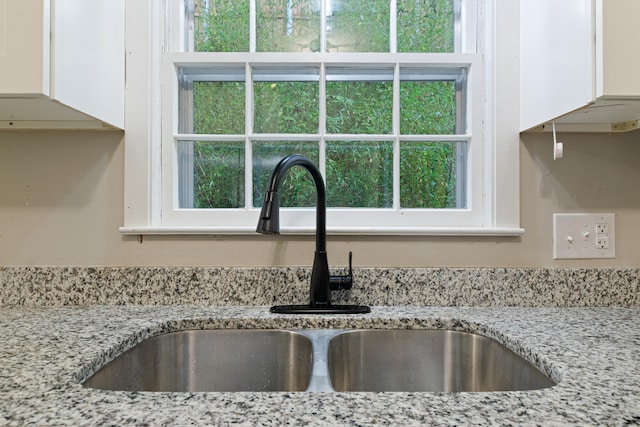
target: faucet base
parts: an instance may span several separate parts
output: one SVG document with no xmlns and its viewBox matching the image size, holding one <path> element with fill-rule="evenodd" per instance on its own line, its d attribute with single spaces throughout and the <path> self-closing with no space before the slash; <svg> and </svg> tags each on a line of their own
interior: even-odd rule
<svg viewBox="0 0 640 427">
<path fill-rule="evenodd" d="M 361 314 L 368 313 L 372 310 L 368 306 L 354 305 L 332 305 L 328 307 L 313 307 L 307 304 L 308 305 L 284 305 L 274 306 L 270 308 L 270 312 L 282 314 Z"/>
</svg>

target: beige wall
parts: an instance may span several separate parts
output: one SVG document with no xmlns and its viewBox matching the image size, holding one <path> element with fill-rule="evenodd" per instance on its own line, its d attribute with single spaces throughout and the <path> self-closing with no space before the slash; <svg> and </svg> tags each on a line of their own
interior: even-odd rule
<svg viewBox="0 0 640 427">
<path fill-rule="evenodd" d="M 310 265 L 314 245 L 312 237 L 267 237 L 258 235 L 237 237 L 195 236 L 146 236 L 141 244 L 135 236 L 122 236 L 117 230 L 123 220 L 123 135 L 118 132 L 0 132 L 0 265 L 196 265 L 233 266 Z M 330 238 L 328 249 L 331 265 L 345 265 L 349 249 L 353 251 L 355 266 L 603 266 L 640 267 L 640 132 L 618 135 L 561 135 L 565 145 L 565 158 L 553 162 L 550 135 L 524 135 L 521 144 L 521 225 L 527 230 L 522 238 L 407 237 Z M 553 212 L 612 212 L 617 214 L 617 258 L 612 260 L 553 261 L 552 256 L 552 216 Z"/>
</svg>

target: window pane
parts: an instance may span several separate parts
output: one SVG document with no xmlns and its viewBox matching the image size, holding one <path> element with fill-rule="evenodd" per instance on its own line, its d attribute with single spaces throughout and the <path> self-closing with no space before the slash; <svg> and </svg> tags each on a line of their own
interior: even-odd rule
<svg viewBox="0 0 640 427">
<path fill-rule="evenodd" d="M 245 82 L 229 81 L 224 82 L 194 82 L 193 87 L 193 133 L 200 134 L 245 134 Z"/>
<path fill-rule="evenodd" d="M 463 163 L 457 164 L 457 150 L 465 151 L 466 143 L 419 142 L 401 144 L 400 155 L 400 185 L 401 191 L 400 198 L 401 208 L 463 208 L 461 200 L 465 199 L 457 191 L 458 183 L 463 184 L 464 180 L 464 172 L 459 170 Z"/>
<path fill-rule="evenodd" d="M 391 81 L 366 81 L 362 82 L 350 81 L 328 81 L 326 87 L 326 102 L 327 118 L 326 128 L 328 133 L 360 134 L 388 134 L 392 132 L 393 85 Z"/>
<path fill-rule="evenodd" d="M 455 48 L 454 23 L 454 0 L 430 0 L 426 1 L 406 0 L 397 0 L 397 46 L 398 52 L 435 52 L 439 53 L 454 52 Z"/>
<path fill-rule="evenodd" d="M 405 135 L 428 134 L 456 134 L 456 93 L 455 82 L 451 81 L 400 81 L 400 132 Z"/>
<path fill-rule="evenodd" d="M 196 52 L 249 52 L 249 0 L 194 0 L 194 48 Z"/>
<path fill-rule="evenodd" d="M 319 161 L 319 150 L 317 142 L 307 141 L 286 142 L 282 141 L 270 142 L 253 142 L 253 207 L 261 207 L 272 170 L 281 159 L 290 154 L 300 154 L 306 156 L 317 165 Z M 303 167 L 293 167 L 288 172 L 281 186 L 280 193 L 281 207 L 316 207 L 316 189 L 310 174 Z"/>
<path fill-rule="evenodd" d="M 185 176 L 184 180 L 188 180 L 191 175 L 193 178 L 193 208 L 239 208 L 244 207 L 244 182 L 245 166 L 244 157 L 245 153 L 244 142 L 190 142 L 180 141 L 179 146 L 179 151 L 188 152 L 192 146 L 193 161 L 181 163 L 179 176 Z M 188 183 L 180 182 L 180 192 L 188 191 L 189 187 Z M 180 200 L 185 195 L 180 194 Z"/>
<path fill-rule="evenodd" d="M 256 51 L 261 52 L 318 52 L 320 48 L 320 0 L 256 0 L 257 20 Z"/>
<path fill-rule="evenodd" d="M 391 141 L 372 142 L 333 141 L 327 143 L 326 162 L 327 190 L 327 205 L 331 207 L 347 207 L 390 208 L 393 204 L 393 145 Z"/>
<path fill-rule="evenodd" d="M 389 52 L 389 46 L 390 4 L 389 0 L 327 0 L 326 20 L 327 24 L 327 51 L 332 52 Z"/>
<path fill-rule="evenodd" d="M 319 82 L 254 82 L 255 123 L 254 127 L 255 133 L 318 133 L 319 107 Z"/>
</svg>

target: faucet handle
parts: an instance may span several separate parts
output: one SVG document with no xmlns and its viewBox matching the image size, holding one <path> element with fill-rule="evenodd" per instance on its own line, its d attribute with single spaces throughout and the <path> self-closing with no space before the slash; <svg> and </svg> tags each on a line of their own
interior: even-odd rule
<svg viewBox="0 0 640 427">
<path fill-rule="evenodd" d="M 352 258 L 352 251 L 349 251 L 349 270 L 348 275 L 333 275 L 329 277 L 330 290 L 350 290 L 353 285 Z"/>
</svg>

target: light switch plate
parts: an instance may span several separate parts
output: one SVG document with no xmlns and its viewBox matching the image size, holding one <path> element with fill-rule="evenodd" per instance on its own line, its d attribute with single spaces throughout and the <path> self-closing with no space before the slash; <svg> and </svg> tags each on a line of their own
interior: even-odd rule
<svg viewBox="0 0 640 427">
<path fill-rule="evenodd" d="M 615 258 L 615 214 L 553 214 L 553 259 L 584 259 L 607 258 Z"/>
</svg>

